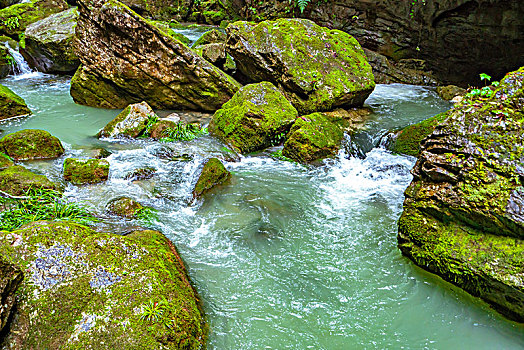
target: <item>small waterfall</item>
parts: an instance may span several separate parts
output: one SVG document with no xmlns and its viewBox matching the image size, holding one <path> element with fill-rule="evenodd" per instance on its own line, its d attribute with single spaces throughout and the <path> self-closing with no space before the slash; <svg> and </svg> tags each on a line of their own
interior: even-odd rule
<svg viewBox="0 0 524 350">
<path fill-rule="evenodd" d="M 10 47 L 8 42 L 5 42 L 5 45 L 8 50 L 9 54 L 13 57 L 14 61 L 13 66 L 13 71 L 15 76 L 22 76 L 29 75 L 35 72 L 33 72 L 33 71 L 18 50 Z"/>
</svg>

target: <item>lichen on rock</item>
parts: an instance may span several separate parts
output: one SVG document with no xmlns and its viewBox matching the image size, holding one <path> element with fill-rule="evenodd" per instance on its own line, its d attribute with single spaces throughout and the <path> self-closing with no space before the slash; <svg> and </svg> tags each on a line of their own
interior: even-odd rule
<svg viewBox="0 0 524 350">
<path fill-rule="evenodd" d="M 198 198 L 216 186 L 224 183 L 230 178 L 231 174 L 224 166 L 220 160 L 216 158 L 211 158 L 206 161 L 193 190 L 193 197 Z"/>
<path fill-rule="evenodd" d="M 57 184 L 51 181 L 44 175 L 36 174 L 22 166 L 12 166 L 0 172 L 0 190 L 14 196 L 21 196 L 26 194 L 31 189 L 38 189 L 61 190 L 61 187 Z"/>
<path fill-rule="evenodd" d="M 106 207 L 109 213 L 115 215 L 129 219 L 136 219 L 141 210 L 145 208 L 142 204 L 130 198 L 126 197 L 120 197 L 110 200 Z"/>
<path fill-rule="evenodd" d="M 25 2 L 21 2 L 10 6 L 0 10 L 0 34 L 7 35 L 15 38 L 24 33 L 26 27 L 30 24 L 38 21 L 55 13 L 67 10 L 68 7 L 66 1 L 62 0 L 33 0 Z"/>
<path fill-rule="evenodd" d="M 210 132 L 214 134 L 237 150 L 242 153 L 248 153 L 264 149 L 276 143 L 281 142 L 294 121 L 298 116 L 298 112 L 276 87 L 268 81 L 244 86 L 226 103 L 214 115 L 209 127 Z"/>
<path fill-rule="evenodd" d="M 150 106 L 145 101 L 127 106 L 124 110 L 120 113 L 98 133 L 99 137 L 124 137 L 137 138 L 146 128 L 151 119 L 159 118 L 157 116 Z"/>
<path fill-rule="evenodd" d="M 0 85 L 0 120 L 12 118 L 27 115 L 32 113 L 31 110 L 27 106 L 25 101 L 19 96 L 15 94 L 12 90 L 5 86 Z"/>
</svg>

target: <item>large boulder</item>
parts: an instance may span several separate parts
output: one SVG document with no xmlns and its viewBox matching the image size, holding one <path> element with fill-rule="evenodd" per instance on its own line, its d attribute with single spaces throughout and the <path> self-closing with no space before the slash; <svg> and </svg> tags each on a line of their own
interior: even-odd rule
<svg viewBox="0 0 524 350">
<path fill-rule="evenodd" d="M 28 25 L 47 17 L 52 14 L 67 10 L 68 6 L 65 0 L 31 0 L 27 2 L 21 2 L 0 10 L 0 34 L 7 35 L 15 38 L 24 33 L 24 32 Z"/>
<path fill-rule="evenodd" d="M 29 190 L 42 189 L 60 191 L 61 189 L 59 185 L 51 181 L 44 175 L 36 174 L 22 166 L 12 166 L 0 172 L 0 191 L 4 192 L 12 196 L 22 196 L 28 193 Z"/>
<path fill-rule="evenodd" d="M 80 14 L 76 31 L 76 53 L 80 58 L 82 65 L 73 78 L 71 84 L 71 94 L 76 103 L 107 108 L 123 108 L 132 103 L 147 101 L 153 108 L 215 111 L 241 87 L 236 81 L 195 53 L 185 45 L 140 16 L 123 4 L 115 0 L 79 0 Z"/>
<path fill-rule="evenodd" d="M 287 136 L 282 153 L 282 155 L 286 157 L 302 163 L 308 163 L 323 159 L 323 158 L 335 156 L 339 150 L 344 137 L 344 129 L 347 125 L 347 121 L 329 113 L 318 113 L 302 116 L 296 120 Z"/>
<path fill-rule="evenodd" d="M 53 136 L 47 131 L 35 129 L 26 129 L 6 135 L 0 141 L 0 149 L 11 158 L 15 160 L 53 159 L 59 157 L 64 153 L 64 149 L 59 139 Z"/>
<path fill-rule="evenodd" d="M 98 137 L 125 137 L 136 138 L 144 131 L 151 120 L 158 119 L 152 108 L 145 102 L 128 105 L 124 110 L 120 113 L 98 133 Z"/>
<path fill-rule="evenodd" d="M 193 198 L 199 198 L 205 193 L 209 191 L 216 186 L 224 183 L 230 179 L 231 175 L 229 171 L 225 168 L 223 164 L 219 159 L 215 158 L 211 158 L 206 161 L 193 190 Z"/>
<path fill-rule="evenodd" d="M 359 43 L 347 33 L 318 26 L 311 21 L 303 19 L 281 19 L 274 21 L 265 21 L 257 24 L 250 22 L 236 22 L 229 25 L 226 29 L 228 35 L 227 50 L 234 58 L 239 71 L 251 82 L 270 81 L 282 89 L 287 99 L 303 114 L 319 111 L 327 111 L 340 107 L 360 106 L 374 89 L 375 85 L 372 70 Z"/>
<path fill-rule="evenodd" d="M 64 347 L 72 349 L 200 349 L 204 347 L 207 329 L 198 295 L 192 286 L 181 258 L 175 247 L 164 235 L 156 231 L 137 231 L 125 236 L 97 232 L 85 226 L 67 222 L 41 222 L 32 223 L 12 232 L 0 232 L 0 256 L 7 256 L 12 261 L 21 265 L 25 278 L 17 292 L 17 310 L 4 341 L 14 349 L 54 349 Z"/>
<path fill-rule="evenodd" d="M 23 273 L 19 267 L 6 259 L 6 257 L 0 255 L 0 327 L 0 332 L 8 324 L 9 316 L 10 318 L 14 306 L 16 302 L 16 298 L 15 294 L 23 280 Z"/>
<path fill-rule="evenodd" d="M 78 16 L 78 12 L 76 8 L 71 9 L 55 14 L 29 25 L 25 31 L 25 55 L 28 59 L 29 63 L 39 71 L 53 73 L 68 73 L 76 71 L 80 62 L 73 49 L 73 39 Z"/>
<path fill-rule="evenodd" d="M 421 145 L 421 153 L 413 170 L 414 179 L 405 193 L 404 211 L 400 219 L 398 240 L 401 251 L 421 267 L 439 275 L 448 281 L 483 299 L 506 316 L 519 322 L 524 322 L 524 189 L 524 136 L 524 67 L 517 71 L 507 74 L 490 98 L 467 98 L 447 113 L 445 119 Z"/>
<path fill-rule="evenodd" d="M 64 161 L 63 170 L 63 175 L 64 179 L 76 185 L 93 184 L 104 182 L 108 179 L 110 165 L 108 161 L 104 159 L 82 159 L 68 158 Z"/>
<path fill-rule="evenodd" d="M 15 94 L 12 90 L 5 86 L 0 85 L 0 120 L 12 118 L 27 115 L 32 113 L 31 111 L 27 106 L 24 100 L 19 96 Z"/>
<path fill-rule="evenodd" d="M 274 85 L 268 82 L 263 82 L 244 86 L 226 103 L 215 113 L 208 129 L 223 141 L 242 153 L 248 153 L 264 149 L 280 142 L 298 116 L 297 110 L 291 104 Z"/>
</svg>

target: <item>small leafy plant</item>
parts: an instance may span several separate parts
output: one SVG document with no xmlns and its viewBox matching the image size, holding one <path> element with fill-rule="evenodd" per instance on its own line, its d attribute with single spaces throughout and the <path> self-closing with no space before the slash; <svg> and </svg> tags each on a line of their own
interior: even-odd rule
<svg viewBox="0 0 524 350">
<path fill-rule="evenodd" d="M 486 85 L 491 81 L 491 76 L 485 73 L 480 73 L 482 74 L 479 74 L 481 81 L 485 81 L 485 86 L 481 88 L 476 88 L 471 90 L 467 95 L 467 96 L 472 97 L 484 97 L 488 98 L 492 96 L 493 95 L 493 91 L 492 87 L 496 87 L 499 86 L 499 82 L 495 81 L 496 82 L 492 82 L 490 86 Z"/>
<path fill-rule="evenodd" d="M 17 16 L 13 16 L 8 18 L 3 21 L 4 26 L 9 30 L 14 30 L 18 28 L 20 26 L 19 21 L 19 17 Z"/>
<path fill-rule="evenodd" d="M 0 214 L 0 230 L 12 231 L 32 221 L 45 220 L 50 220 L 57 221 L 64 220 L 78 222 L 82 224 L 89 224 L 95 222 L 96 218 L 85 209 L 76 203 L 67 202 L 61 198 L 61 194 L 57 191 L 46 189 L 29 189 L 26 196 L 13 198 L 0 197 L 0 207 L 2 211 Z"/>
<path fill-rule="evenodd" d="M 204 135 L 208 134 L 207 128 L 202 128 L 198 125 L 192 124 L 185 124 L 179 121 L 174 128 L 167 129 L 164 133 L 166 136 L 160 139 L 161 142 L 190 141 Z"/>
<path fill-rule="evenodd" d="M 151 301 L 143 307 L 143 311 L 141 315 L 140 314 L 140 319 L 143 321 L 151 323 L 155 323 L 161 320 L 165 310 L 165 305 L 164 301 L 156 302 Z"/>
</svg>

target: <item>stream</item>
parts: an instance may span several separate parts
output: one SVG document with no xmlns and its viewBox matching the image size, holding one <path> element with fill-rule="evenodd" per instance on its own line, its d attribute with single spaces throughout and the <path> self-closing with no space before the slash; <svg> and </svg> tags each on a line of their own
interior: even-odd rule
<svg viewBox="0 0 524 350">
<path fill-rule="evenodd" d="M 99 140 L 93 135 L 120 112 L 75 105 L 69 95 L 69 78 L 33 73 L 5 78 L 0 82 L 24 98 L 35 115 L 0 123 L 1 136 L 17 130 L 32 128 L 44 129 L 61 139 L 67 153 L 57 160 L 28 162 L 25 166 L 61 182 L 61 167 L 65 157 L 88 157 L 90 149 L 100 147 L 110 150 L 110 178 L 106 183 L 81 187 L 66 184 L 65 197 L 83 203 L 94 212 L 104 215 L 107 201 L 119 196 L 129 196 L 158 210 L 157 217 L 151 225 L 165 234 L 176 244 L 189 269 L 189 273 L 202 299 L 210 326 L 209 349 L 342 349 L 380 348 L 447 349 L 515 349 L 524 347 L 524 328 L 501 317 L 479 300 L 414 266 L 396 247 L 397 220 L 402 210 L 403 192 L 411 180 L 410 170 L 415 162 L 414 158 L 392 154 L 376 145 L 387 130 L 402 127 L 434 115 L 451 107 L 429 88 L 404 85 L 379 85 L 365 104 L 374 110 L 364 129 L 350 138 L 366 156 L 352 157 L 343 152 L 321 167 L 306 167 L 294 163 L 274 160 L 265 153 L 244 157 L 238 162 L 225 162 L 232 175 L 232 181 L 197 203 L 191 203 L 191 192 L 205 158 L 224 154 L 223 145 L 209 136 L 187 142 L 165 144 L 143 139 L 133 141 Z M 140 223 L 109 217 L 99 229 L 124 233 Z M 133 182 L 124 179 L 131 171 L 148 166 L 157 169 L 156 175 L 148 180 Z M 172 161 L 174 155 L 193 155 L 189 160 L 184 156 Z"/>
</svg>

